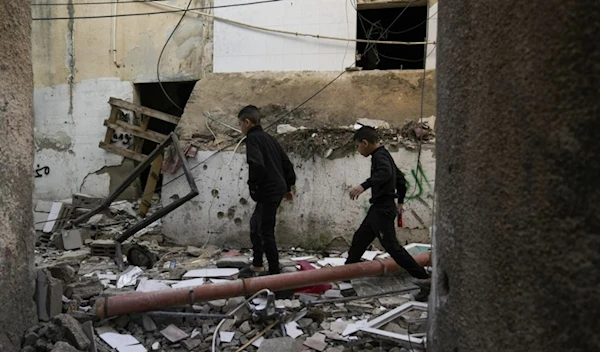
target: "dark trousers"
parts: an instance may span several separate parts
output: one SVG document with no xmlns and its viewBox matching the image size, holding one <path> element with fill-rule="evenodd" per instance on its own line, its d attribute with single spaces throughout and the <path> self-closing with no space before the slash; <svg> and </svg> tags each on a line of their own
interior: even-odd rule
<svg viewBox="0 0 600 352">
<path fill-rule="evenodd" d="M 276 212 L 282 200 L 276 202 L 258 202 L 256 206 L 250 222 L 250 233 L 253 250 L 253 266 L 259 267 L 263 267 L 263 254 L 265 254 L 269 265 L 269 273 L 274 274 L 280 273 L 279 258 L 275 237 Z"/>
<path fill-rule="evenodd" d="M 351 247 L 348 252 L 347 264 L 359 262 L 365 251 L 375 238 L 378 238 L 384 248 L 400 267 L 404 268 L 409 274 L 418 279 L 426 279 L 429 277 L 427 273 L 399 243 L 396 236 L 395 227 L 395 220 L 397 213 L 395 203 L 383 205 L 373 205 L 369 210 L 366 217 L 353 237 Z"/>
</svg>

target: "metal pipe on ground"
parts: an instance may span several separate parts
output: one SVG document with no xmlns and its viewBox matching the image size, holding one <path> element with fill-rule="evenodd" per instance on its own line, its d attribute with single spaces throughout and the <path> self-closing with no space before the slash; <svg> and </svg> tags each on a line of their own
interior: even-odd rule
<svg viewBox="0 0 600 352">
<path fill-rule="evenodd" d="M 245 279 L 240 279 L 226 283 L 203 285 L 188 289 L 139 293 L 119 296 L 98 298 L 95 311 L 97 317 L 104 318 L 117 315 L 155 310 L 162 308 L 190 304 L 201 301 L 206 301 L 251 295 L 265 288 L 274 291 L 286 290 L 305 287 L 335 281 L 340 281 L 364 277 L 377 276 L 402 270 L 393 259 L 389 258 L 384 260 L 377 260 L 315 270 L 305 271 Z M 430 253 L 421 253 L 413 256 L 420 265 L 425 266 L 430 264 Z"/>
</svg>

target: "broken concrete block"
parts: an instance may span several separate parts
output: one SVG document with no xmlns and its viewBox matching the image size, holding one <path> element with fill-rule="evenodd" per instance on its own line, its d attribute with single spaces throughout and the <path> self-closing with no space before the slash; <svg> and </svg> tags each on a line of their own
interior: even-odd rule
<svg viewBox="0 0 600 352">
<path fill-rule="evenodd" d="M 48 286 L 47 307 L 47 311 L 50 319 L 62 313 L 63 304 L 62 300 L 63 294 L 63 283 L 61 280 L 53 278 L 51 275 L 48 275 Z"/>
<path fill-rule="evenodd" d="M 248 321 L 243 321 L 245 322 L 241 324 L 239 328 L 239 331 L 244 334 L 245 334 L 251 331 L 251 329 L 250 325 Z"/>
<path fill-rule="evenodd" d="M 250 261 L 248 257 L 242 256 L 238 256 L 234 257 L 226 257 L 218 259 L 216 263 L 217 268 L 235 268 L 242 269 L 247 267 L 250 263 Z"/>
<path fill-rule="evenodd" d="M 298 323 L 299 327 L 303 329 L 308 327 L 309 326 L 313 323 L 313 320 L 309 318 L 303 318 L 298 321 Z"/>
<path fill-rule="evenodd" d="M 198 339 L 189 339 L 184 341 L 183 342 L 182 340 L 181 345 L 189 351 L 191 351 L 196 348 L 202 344 L 202 340 Z"/>
<path fill-rule="evenodd" d="M 144 331 L 149 332 L 153 332 L 157 330 L 157 327 L 154 321 L 151 317 L 147 315 L 143 315 L 142 318 L 142 323 Z"/>
<path fill-rule="evenodd" d="M 36 272 L 36 285 L 35 298 L 37 306 L 38 317 L 40 321 L 46 321 L 50 320 L 47 307 L 48 285 L 48 277 L 43 269 L 37 269 Z"/>
<path fill-rule="evenodd" d="M 190 256 L 199 257 L 204 254 L 205 251 L 203 249 L 196 247 L 192 246 L 188 246 L 186 251 Z"/>
<path fill-rule="evenodd" d="M 97 214 L 90 217 L 90 218 L 87 222 L 88 225 L 98 225 L 104 218 L 105 217 L 104 214 Z"/>
<path fill-rule="evenodd" d="M 81 325 L 84 332 L 90 341 L 90 345 L 89 352 L 97 352 L 97 348 L 95 339 L 95 335 L 92 321 L 87 321 Z"/>
<path fill-rule="evenodd" d="M 53 323 L 62 327 L 65 336 L 70 343 L 78 349 L 83 350 L 87 350 L 90 345 L 90 341 L 86 335 L 83 331 L 82 327 L 77 320 L 67 314 L 60 314 L 53 318 Z"/>
<path fill-rule="evenodd" d="M 34 226 L 36 231 L 43 231 L 44 225 L 45 227 L 45 222 L 48 218 L 49 213 L 41 212 L 37 212 L 37 211 L 33 213 L 34 215 Z"/>
<path fill-rule="evenodd" d="M 246 301 L 245 297 L 234 297 L 228 299 L 226 304 L 225 305 L 222 309 L 223 312 L 229 312 L 236 308 L 242 304 Z"/>
<path fill-rule="evenodd" d="M 277 352 L 282 351 L 291 352 L 300 351 L 297 345 L 293 339 L 289 337 L 281 337 L 277 338 L 264 339 L 260 345 L 258 352 Z"/>
<path fill-rule="evenodd" d="M 61 234 L 63 247 L 66 250 L 80 249 L 83 245 L 83 241 L 80 229 L 71 229 L 69 230 L 63 230 Z"/>
<path fill-rule="evenodd" d="M 23 343 L 24 346 L 33 346 L 38 339 L 39 339 L 39 335 L 32 331 L 30 331 L 24 336 Z"/>
<path fill-rule="evenodd" d="M 172 324 L 159 332 L 168 340 L 173 343 L 175 343 L 187 338 L 189 335 L 185 332 L 174 325 Z"/>
<path fill-rule="evenodd" d="M 51 352 L 80 352 L 78 349 L 65 342 L 61 341 L 60 341 L 56 343 L 52 349 Z"/>
<path fill-rule="evenodd" d="M 94 277 L 88 278 L 82 277 L 79 281 L 69 284 L 65 290 L 64 294 L 68 299 L 74 296 L 78 296 L 84 299 L 88 299 L 99 295 L 103 292 L 103 287 L 98 278 Z"/>
<path fill-rule="evenodd" d="M 226 304 L 226 300 L 224 299 L 219 299 L 221 300 L 216 300 L 207 302 L 208 304 L 211 308 L 212 309 L 217 312 L 221 312 L 223 308 Z"/>
<path fill-rule="evenodd" d="M 61 264 L 46 268 L 50 271 L 50 272 L 53 277 L 62 281 L 66 285 L 74 281 L 76 273 L 75 269 L 69 265 L 65 264 Z"/>
<path fill-rule="evenodd" d="M 307 339 L 304 343 L 305 346 L 309 347 L 318 351 L 323 351 L 327 348 L 327 344 L 325 341 L 326 336 L 320 333 L 315 333 L 314 335 Z"/>
</svg>

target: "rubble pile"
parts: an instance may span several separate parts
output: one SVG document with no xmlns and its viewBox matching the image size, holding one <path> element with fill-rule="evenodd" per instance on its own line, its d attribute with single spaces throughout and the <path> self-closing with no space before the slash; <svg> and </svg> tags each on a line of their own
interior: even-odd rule
<svg viewBox="0 0 600 352">
<path fill-rule="evenodd" d="M 244 249 L 205 247 L 177 247 L 164 242 L 159 220 L 123 243 L 122 259 L 125 265 L 121 270 L 115 258 L 114 238 L 129 225 L 139 220 L 133 203 L 116 201 L 107 212 L 96 215 L 80 227 L 72 227 L 67 231 L 83 233 L 79 247 L 68 250 L 70 238 L 65 239 L 63 229 L 53 228 L 52 241 L 40 242 L 36 250 L 36 300 L 40 323 L 27 331 L 23 341 L 23 351 L 32 352 L 111 351 L 126 352 L 149 351 L 336 351 L 416 351 L 424 349 L 427 304 L 413 301 L 418 289 L 406 276 L 393 275 L 324 284 L 286 292 L 263 291 L 253 297 L 235 297 L 113 317 L 101 320 L 96 315 L 98 298 L 125 295 L 138 292 L 170 291 L 204 285 L 216 285 L 237 279 L 251 261 L 250 250 Z M 338 251 L 313 252 L 297 248 L 280 250 L 282 273 L 344 265 L 346 254 Z M 157 258 L 151 265 L 143 266 L 132 263 L 131 250 L 147 251 Z M 377 260 L 390 256 L 375 248 L 363 254 L 363 260 Z M 412 244 L 406 247 L 409 252 L 416 253 L 429 250 L 429 245 Z M 72 207 L 72 213 L 79 213 L 79 208 Z M 56 240 L 59 233 L 63 243 Z"/>
<path fill-rule="evenodd" d="M 418 121 L 407 121 L 402 128 L 393 128 L 385 121 L 369 119 L 359 119 L 355 125 L 334 127 L 308 128 L 303 126 L 297 127 L 287 124 L 278 124 L 274 136 L 285 150 L 293 151 L 295 155 L 299 156 L 305 159 L 311 159 L 315 154 L 324 158 L 334 159 L 347 156 L 357 152 L 351 137 L 360 126 L 370 126 L 376 128 L 381 138 L 381 142 L 392 150 L 402 148 L 413 150 L 417 148 L 419 141 L 424 144 L 435 143 L 434 127 L 435 123 L 435 116 L 430 116 Z M 206 135 L 194 135 L 189 144 L 194 146 L 195 150 L 210 150 L 227 146 L 241 135 L 237 132 L 228 130 L 228 134 Z"/>
</svg>

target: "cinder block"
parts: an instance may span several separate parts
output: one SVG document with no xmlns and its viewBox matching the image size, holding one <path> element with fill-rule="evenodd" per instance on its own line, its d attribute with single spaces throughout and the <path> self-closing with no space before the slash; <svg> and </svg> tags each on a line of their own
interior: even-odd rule
<svg viewBox="0 0 600 352">
<path fill-rule="evenodd" d="M 72 229 L 70 230 L 66 230 L 62 232 L 62 240 L 63 248 L 66 250 L 78 249 L 83 246 L 83 242 L 81 232 L 79 229 Z"/>
<path fill-rule="evenodd" d="M 62 308 L 63 284 L 61 280 L 54 278 L 48 274 L 48 284 L 47 307 L 47 311 L 50 318 L 62 313 Z"/>
</svg>

